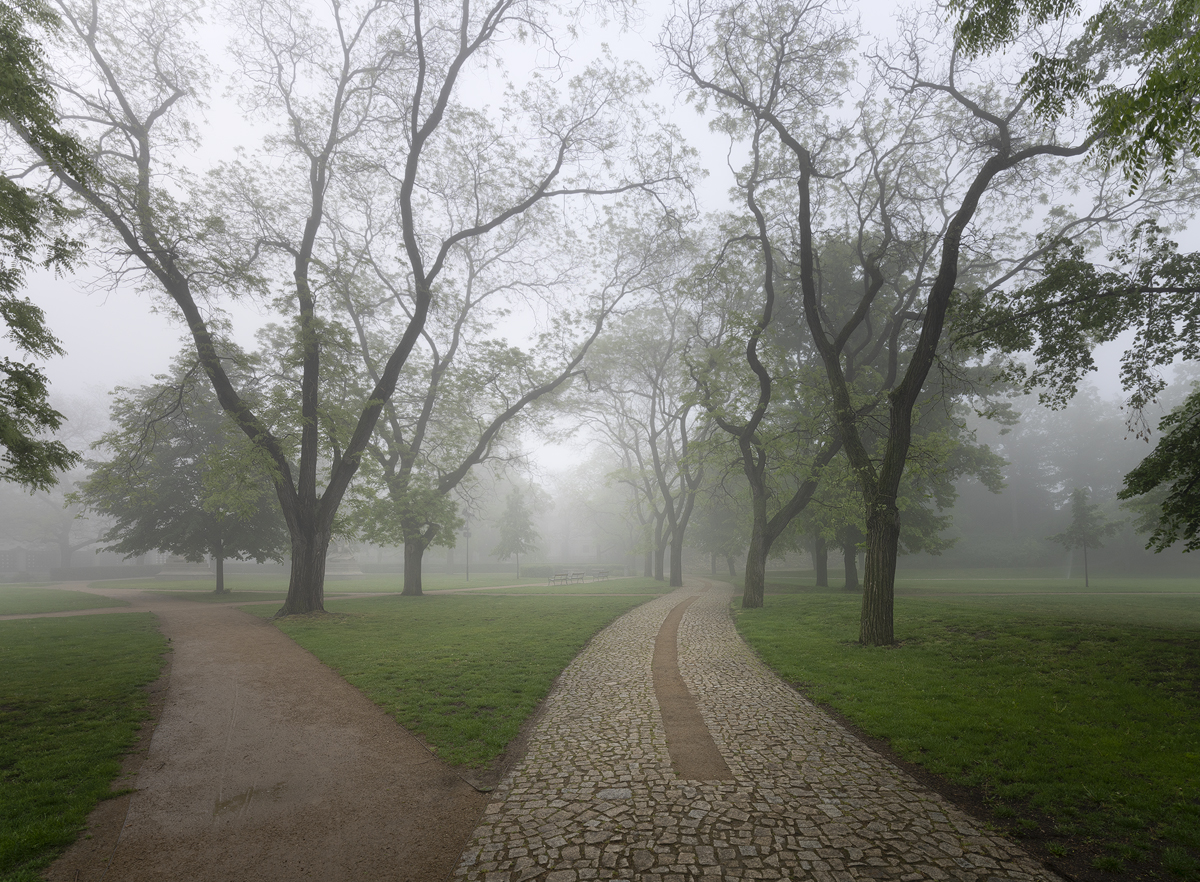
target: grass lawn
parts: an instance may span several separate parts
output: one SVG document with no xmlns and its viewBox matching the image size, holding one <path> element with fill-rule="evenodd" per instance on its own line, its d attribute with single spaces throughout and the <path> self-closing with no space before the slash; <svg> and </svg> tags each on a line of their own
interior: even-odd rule
<svg viewBox="0 0 1200 882">
<path fill-rule="evenodd" d="M 906 596 L 899 584 L 895 618 L 898 647 L 868 649 L 857 644 L 860 597 L 836 591 L 801 590 L 793 579 L 782 579 L 779 586 L 797 593 L 768 597 L 764 609 L 735 611 L 739 629 L 772 668 L 817 701 L 833 707 L 873 737 L 885 738 L 902 757 L 982 794 L 999 824 L 1095 877 L 1200 879 L 1200 582 L 1183 580 L 1105 580 L 1099 595 L 1061 594 L 1066 579 L 1007 583 L 1012 593 L 984 595 L 973 584 L 941 583 L 940 596 Z"/>
<path fill-rule="evenodd" d="M 127 602 L 78 591 L 49 589 L 44 587 L 21 585 L 0 585 L 0 615 L 34 614 L 122 606 L 129 606 Z"/>
<path fill-rule="evenodd" d="M 122 754 L 134 743 L 138 727 L 145 715 L 145 695 L 140 688 L 157 678 L 165 645 L 150 614 L 125 614 L 0 622 L 0 882 L 37 882 L 40 870 L 73 841 L 96 802 L 110 796 L 110 783 L 120 770 Z"/>
<path fill-rule="evenodd" d="M 407 598 L 398 596 L 326 602 L 327 615 L 289 617 L 277 623 L 282 630 L 349 681 L 411 731 L 419 733 L 439 756 L 454 765 L 483 767 L 497 759 L 547 693 L 553 681 L 590 638 L 619 615 L 645 601 L 645 596 L 591 597 L 490 596 L 484 593 Z M 270 607 L 252 607 L 247 610 L 265 617 L 274 613 Z"/>
</svg>

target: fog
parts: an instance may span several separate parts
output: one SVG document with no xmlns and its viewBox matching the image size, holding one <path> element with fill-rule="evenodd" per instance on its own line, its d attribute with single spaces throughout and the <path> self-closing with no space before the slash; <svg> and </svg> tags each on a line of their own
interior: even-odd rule
<svg viewBox="0 0 1200 882">
<path fill-rule="evenodd" d="M 500 46 L 492 62 L 470 69 L 460 91 L 463 106 L 483 116 L 518 90 L 538 81 L 533 72 L 575 71 L 610 48 L 619 60 L 642 62 L 652 82 L 648 98 L 664 107 L 653 123 L 675 125 L 693 150 L 696 175 L 685 193 L 657 194 L 674 236 L 681 217 L 697 232 L 684 243 L 649 245 L 662 231 L 649 222 L 644 207 L 625 231 L 633 244 L 626 248 L 597 230 L 629 208 L 607 198 L 616 188 L 594 184 L 592 200 L 579 209 L 562 200 L 539 219 L 561 239 L 504 242 L 480 238 L 490 249 L 481 265 L 518 255 L 502 275 L 484 280 L 502 293 L 478 320 L 477 334 L 463 349 L 475 352 L 492 345 L 528 359 L 492 400 L 469 399 L 459 424 L 446 416 L 430 449 L 448 457 L 429 466 L 429 480 L 449 508 L 438 516 L 426 566 L 452 568 L 465 564 L 465 529 L 472 530 L 471 558 L 483 566 L 496 546 L 503 498 L 517 490 L 536 500 L 539 549 L 526 554 L 531 563 L 548 566 L 561 562 L 609 564 L 629 573 L 656 571 L 650 558 L 664 554 L 663 525 L 685 507 L 684 453 L 671 453 L 657 478 L 667 508 L 659 511 L 653 486 L 638 484 L 664 446 L 661 424 L 622 446 L 598 428 L 599 417 L 583 403 L 597 377 L 595 353 L 568 368 L 569 359 L 591 345 L 589 321 L 595 321 L 599 353 L 619 318 L 661 303 L 667 290 L 680 290 L 718 226 L 746 208 L 736 188 L 748 138 L 719 132 L 712 116 L 698 113 L 666 71 L 657 47 L 668 5 L 649 5 L 627 31 L 614 22 L 591 23 L 575 41 L 555 45 L 563 57 L 551 63 L 546 44 L 513 40 Z M 1022 421 L 1006 430 L 962 415 L 977 440 L 1005 458 L 1006 489 L 993 495 L 967 474 L 953 476 L 957 499 L 952 505 L 932 492 L 910 504 L 944 519 L 945 552 L 937 556 L 921 553 L 900 564 L 976 566 L 1072 566 L 1068 557 L 1047 544 L 1045 537 L 1061 528 L 1066 497 L 1077 485 L 1091 488 L 1095 499 L 1120 517 L 1114 496 L 1123 478 L 1157 438 L 1136 438 L 1124 428 L 1118 361 L 1131 343 L 1126 336 L 1097 349 L 1099 368 L 1075 402 L 1060 412 L 1043 411 L 1029 398 L 1012 399 Z M 113 253 L 110 239 L 107 257 L 96 245 L 78 272 L 62 278 L 44 271 L 31 274 L 24 292 L 43 309 L 66 354 L 45 361 L 52 403 L 69 418 L 62 437 L 87 456 L 105 458 L 111 451 L 88 451 L 103 432 L 112 389 L 148 385 L 193 344 L 172 300 Z M 65 476 L 59 489 L 23 500 L 19 489 L 5 487 L 7 516 L 0 530 L 0 548 L 22 548 L 44 569 L 88 562 L 105 519 L 63 509 L 64 497 L 87 472 L 83 467 Z M 245 150 L 269 161 L 263 181 L 290 169 L 279 139 L 261 149 L 262 136 L 275 132 L 262 106 L 246 117 L 241 109 L 251 98 L 231 95 L 232 67 L 223 69 L 207 105 L 196 110 L 201 140 L 181 150 L 179 165 L 189 174 L 201 175 L 218 162 L 237 160 Z M 273 322 L 285 328 L 292 319 L 286 299 L 288 273 L 272 266 L 277 275 L 238 299 L 199 297 L 200 310 L 230 345 L 250 353 L 261 347 L 257 334 Z M 400 379 L 397 412 L 384 417 L 406 430 L 424 390 L 404 385 L 423 372 L 440 375 L 433 365 L 441 353 L 459 344 L 459 331 L 439 310 L 449 311 L 445 289 L 439 289 L 425 338 L 429 345 Z M 1142 539 L 1127 527 L 1101 562 L 1127 571 L 1187 569 L 1176 553 L 1155 557 L 1141 553 Z M 738 458 L 720 449 L 706 465 L 698 512 L 722 495 L 738 498 Z M 734 535 L 686 542 L 687 568 L 711 566 L 717 557 L 734 559 L 739 573 L 745 567 L 745 547 Z M 402 542 L 388 542 L 360 522 L 338 527 L 364 559 L 400 565 Z M 780 541 L 773 560 L 779 565 L 810 565 L 812 541 L 821 528 L 798 523 Z M 864 35 L 849 56 L 859 66 L 874 37 L 896 38 L 890 4 L 859 4 L 863 22 L 883 32 Z M 515 400 L 557 369 L 567 378 L 490 436 L 484 428 Z M 365 360 L 375 371 L 388 349 L 370 349 L 400 325 L 367 326 L 379 316 L 365 309 L 358 329 Z M 357 218 L 339 227 L 320 270 L 327 271 L 346 239 L 376 235 Z M 227 34 L 211 23 L 201 33 L 203 50 L 224 63 Z M 1053 212 L 1037 208 L 1008 237 L 1031 240 Z M 388 482 L 378 471 L 362 470 L 353 486 L 367 496 Z M 1166 390 L 1152 418 L 1183 400 L 1189 377 Z M 850 118 L 853 103 L 868 87 L 860 80 L 829 113 Z M 481 456 L 451 449 L 465 434 L 480 431 Z M 424 233 L 422 244 L 453 237 L 456 207 L 443 228 Z M 679 405 L 693 428 L 704 422 L 697 397 Z M 347 437 L 338 437 L 318 467 L 331 473 Z M 445 287 L 475 285 L 481 277 L 457 268 Z M 1080 449 L 1048 450 L 1050 438 L 1085 440 Z M 486 371 L 473 368 L 457 381 L 483 388 Z M 294 368 L 279 351 L 263 376 Z M 437 484 L 459 468 L 453 453 L 465 464 L 458 484 Z M 705 307 L 689 318 L 697 329 L 712 318 Z M 618 309 L 608 292 L 618 287 L 627 298 Z M 641 269 L 629 271 L 630 254 L 640 249 Z M 173 179 L 165 188 L 177 197 L 187 186 Z M 565 95 L 565 73 L 548 91 Z M 492 65 L 500 61 L 510 73 L 507 82 Z M 636 378 L 625 389 L 634 397 L 640 392 Z M 1177 222 L 1191 209 L 1172 207 Z M 363 194 L 339 193 L 346 204 Z M 1181 240 L 1195 239 L 1191 230 L 1179 230 Z M 753 303 L 736 305 L 752 317 Z M 514 151 L 529 148 L 518 137 Z"/>
</svg>

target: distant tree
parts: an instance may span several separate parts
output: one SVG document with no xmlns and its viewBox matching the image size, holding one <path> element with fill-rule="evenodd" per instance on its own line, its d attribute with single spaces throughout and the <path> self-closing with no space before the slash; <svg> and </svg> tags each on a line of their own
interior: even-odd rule
<svg viewBox="0 0 1200 882">
<path fill-rule="evenodd" d="M 1150 503 L 1138 518 L 1137 525 L 1151 534 L 1146 547 L 1159 552 L 1183 539 L 1185 552 L 1200 548 L 1200 421 L 1200 389 L 1189 395 L 1185 401 L 1162 420 L 1159 427 L 1163 434 L 1152 453 L 1125 477 L 1125 487 L 1117 494 L 1120 499 L 1132 501 L 1141 497 Z"/>
<path fill-rule="evenodd" d="M 159 383 L 134 389 L 116 389 L 111 414 L 116 427 L 92 446 L 112 453 L 110 461 L 91 463 L 92 471 L 73 496 L 89 508 L 116 521 L 103 536 L 107 549 L 132 556 L 158 551 L 178 554 L 196 563 L 211 555 L 216 565 L 216 593 L 224 593 L 224 562 L 227 558 L 282 561 L 289 537 L 276 501 L 269 459 L 224 415 L 197 361 L 179 362 L 170 376 L 158 376 Z"/>
<path fill-rule="evenodd" d="M 29 189 L 7 175 L 0 177 L 0 319 L 5 325 L 5 336 L 27 355 L 40 359 L 62 354 L 61 346 L 46 325 L 44 311 L 20 294 L 28 270 L 36 263 L 58 270 L 69 268 L 77 257 L 82 243 L 55 231 L 67 213 L 55 196 Z M 29 28 L 52 32 L 61 26 L 58 18 L 39 0 L 12 0 L 0 3 L 0 115 L 7 129 L 37 145 L 46 154 L 84 179 L 90 176 L 90 166 L 80 145 L 61 129 L 40 43 Z M 0 480 L 13 481 L 31 490 L 45 490 L 57 482 L 56 474 L 80 462 L 80 456 L 59 441 L 38 437 L 60 428 L 64 416 L 49 404 L 46 376 L 37 365 L 4 357 L 0 364 Z"/>
<path fill-rule="evenodd" d="M 1069 551 L 1080 547 L 1083 551 L 1085 578 L 1085 587 L 1090 587 L 1089 582 L 1087 548 L 1098 548 L 1103 546 L 1105 540 L 1119 529 L 1122 524 L 1118 521 L 1110 521 L 1099 513 L 1100 505 L 1088 502 L 1088 490 L 1077 487 L 1072 493 L 1070 503 L 1072 519 L 1070 527 L 1065 531 L 1050 537 L 1050 541 L 1057 542 Z"/>
<path fill-rule="evenodd" d="M 534 527 L 532 513 L 526 502 L 520 489 L 515 489 L 507 496 L 505 509 L 495 524 L 500 529 L 500 540 L 491 553 L 503 562 L 516 555 L 517 577 L 520 578 L 520 555 L 535 550 L 540 536 Z"/>
</svg>

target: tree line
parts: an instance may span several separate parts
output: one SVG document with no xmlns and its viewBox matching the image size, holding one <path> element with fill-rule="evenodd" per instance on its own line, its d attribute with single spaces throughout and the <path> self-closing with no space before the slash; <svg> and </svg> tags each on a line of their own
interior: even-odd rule
<svg viewBox="0 0 1200 882">
<path fill-rule="evenodd" d="M 189 453 L 201 502 L 186 515 L 233 523 L 270 502 L 292 573 L 282 615 L 321 610 L 327 546 L 338 532 L 405 547 L 405 593 L 419 594 L 422 556 L 432 544 L 453 544 L 478 469 L 521 465 L 520 433 L 585 424 L 620 460 L 611 477 L 627 492 L 628 517 L 652 574 L 681 585 L 683 547 L 693 519 L 728 556 L 745 540 L 745 606 L 762 606 L 767 557 L 797 532 L 854 560 L 865 547 L 861 642 L 891 644 L 896 563 L 901 550 L 937 551 L 956 479 L 969 474 L 998 489 L 1000 458 L 973 439 L 967 414 L 1011 420 L 1008 392 L 1036 388 L 1056 402 L 1073 396 L 1098 342 L 1135 330 L 1123 370 L 1134 424 L 1162 388 L 1161 366 L 1196 355 L 1196 256 L 1181 253 L 1165 231 L 1190 218 L 1195 198 L 1191 123 L 1165 118 L 1153 90 L 1171 73 L 1172 100 L 1187 108 L 1196 13 L 1184 4 L 1106 7 L 1085 21 L 1067 4 L 977 2 L 905 13 L 894 41 L 869 46 L 859 24 L 822 0 L 676 3 L 666 10 L 657 46 L 674 86 L 728 139 L 734 182 L 730 209 L 709 215 L 695 209 L 696 157 L 648 100 L 651 77 L 606 53 L 577 68 L 560 43 L 572 16 L 532 0 L 444 3 L 391 0 L 319 8 L 277 0 L 233 3 L 227 68 L 198 45 L 203 4 L 152 0 L 115 9 L 92 2 L 17 0 L 0 17 L 10 36 L 3 118 L 18 151 L 7 170 L 3 222 L 16 269 L 3 293 L 6 324 L 31 356 L 55 351 L 36 307 L 15 293 L 38 248 L 50 266 L 67 266 L 87 244 L 115 276 L 151 290 L 185 324 L 191 347 L 159 389 L 117 399 L 110 466 L 98 465 L 82 498 L 117 492 L 120 465 L 157 456 L 156 427 L 184 414 L 192 432 L 223 439 Z M 1149 522 L 1157 546 L 1196 542 L 1195 400 L 1188 398 L 1123 493 L 1165 495 Z M 6 396 L 6 477 L 41 487 L 73 454 L 40 437 L 60 419 L 36 382 Z M 208 89 L 222 78 L 262 138 L 261 148 L 197 168 Z M 240 297 L 271 306 L 277 315 L 251 352 L 238 347 L 223 303 Z M 494 108 L 478 100 L 487 81 L 501 81 Z"/>
</svg>

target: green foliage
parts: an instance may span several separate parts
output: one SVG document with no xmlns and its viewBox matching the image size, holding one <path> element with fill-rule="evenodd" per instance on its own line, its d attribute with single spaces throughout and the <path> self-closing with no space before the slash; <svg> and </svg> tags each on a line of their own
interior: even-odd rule
<svg viewBox="0 0 1200 882">
<path fill-rule="evenodd" d="M 278 627 L 361 690 L 405 727 L 419 734 L 443 760 L 455 765 L 481 766 L 497 759 L 550 689 L 554 679 L 595 633 L 622 613 L 645 601 L 643 597 L 511 597 L 446 595 L 337 601 L 327 605 L 335 615 L 280 620 Z"/>
<path fill-rule="evenodd" d="M 1041 401 L 1060 407 L 1076 393 L 1081 378 L 1094 368 L 1093 351 L 1097 344 L 1112 341 L 1129 329 L 1135 334 L 1122 359 L 1122 383 L 1131 394 L 1132 421 L 1166 386 L 1157 370 L 1179 359 L 1200 360 L 1200 253 L 1180 254 L 1177 244 L 1166 237 L 1157 222 L 1146 221 L 1131 229 L 1124 244 L 1110 251 L 1105 269 L 1089 260 L 1086 245 L 1066 238 L 1046 242 L 1034 283 L 984 302 L 964 297 L 958 321 L 980 348 L 996 347 L 1006 352 L 1031 351 L 1034 365 L 1010 364 L 1006 376 L 1027 389 L 1041 388 Z"/>
<path fill-rule="evenodd" d="M 1200 662 L 1200 641 L 1194 582 L 1175 597 L 1157 597 L 1155 583 L 1113 584 L 1113 590 L 1150 592 L 1149 596 L 948 597 L 958 586 L 944 583 L 937 598 L 906 598 L 897 607 L 897 648 L 867 648 L 856 644 L 858 600 L 837 594 L 811 593 L 776 598 L 769 609 L 739 611 L 737 628 L 775 671 L 816 700 L 830 704 L 871 735 L 886 739 L 904 758 L 950 780 L 980 790 L 1002 823 L 1018 834 L 1050 818 L 1040 834 L 1064 851 L 1099 847 L 1124 866 L 1131 852 L 1144 851 L 1152 862 L 1181 866 L 1200 856 L 1200 812 L 1195 803 L 1200 734 L 1192 673 Z M 1059 592 L 1062 581 L 1009 583 L 990 589 Z"/>
<path fill-rule="evenodd" d="M 229 558 L 280 561 L 288 536 L 272 486 L 273 473 L 269 459 L 238 430 L 217 405 L 207 379 L 196 363 L 181 359 L 170 376 L 160 376 L 156 385 L 115 391 L 111 414 L 117 428 L 103 436 L 94 447 L 112 452 L 110 461 L 91 463 L 92 473 L 81 483 L 77 498 L 91 509 L 114 519 L 115 523 L 104 535 L 108 549 L 132 556 L 158 550 L 179 554 L 195 562 L 209 554 L 221 561 Z"/>
<path fill-rule="evenodd" d="M 1125 488 L 1118 493 L 1119 498 L 1130 501 L 1151 495 L 1149 510 L 1139 519 L 1139 527 L 1150 534 L 1147 547 L 1159 552 L 1183 539 L 1185 552 L 1200 548 L 1200 389 L 1191 393 L 1182 405 L 1162 419 L 1159 428 L 1163 434 L 1152 453 L 1125 477 Z"/>
<path fill-rule="evenodd" d="M 145 717 L 146 696 L 141 688 L 157 678 L 165 645 L 150 614 L 125 614 L 0 622 L 0 806 L 0 879 L 33 882 L 56 855 L 73 841 L 96 803 L 110 795 L 110 783 L 120 771 L 122 754 L 133 745 L 139 725 Z"/>
<path fill-rule="evenodd" d="M 35 262 L 60 270 L 68 269 L 78 257 L 81 243 L 55 230 L 68 216 L 58 199 L 28 188 L 6 176 L 0 178 L 0 315 L 6 335 L 20 350 L 42 359 L 63 353 L 59 343 L 46 326 L 44 311 L 19 294 L 27 271 Z M 81 145 L 61 129 L 40 43 L 30 28 L 54 32 L 60 21 L 41 0 L 14 0 L 0 3 L 0 116 L 8 128 L 23 134 L 43 158 L 72 169 L 85 179 L 92 171 Z M 33 490 L 45 490 L 57 482 L 56 474 L 78 463 L 81 458 L 60 442 L 40 437 L 61 427 L 63 416 L 49 404 L 45 373 L 36 365 L 3 357 L 0 368 L 0 480 L 13 481 Z"/>
<path fill-rule="evenodd" d="M 1092 112 L 1091 127 L 1098 149 L 1120 165 L 1135 187 L 1144 183 L 1157 160 L 1169 169 L 1200 148 L 1200 119 L 1194 111 L 1200 96 L 1200 10 L 1193 0 L 1109 0 L 1086 20 L 1083 33 L 1058 55 L 1041 55 L 1022 81 L 1041 113 L 1057 118 L 1071 104 L 1084 103 Z M 1027 25 L 1039 25 L 1082 11 L 1077 0 L 954 0 L 950 7 L 959 12 L 958 39 L 971 52 L 994 50 L 1016 40 Z"/>
</svg>

